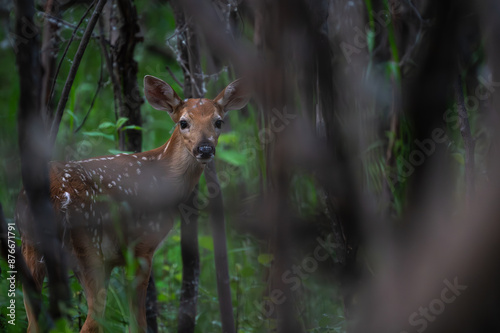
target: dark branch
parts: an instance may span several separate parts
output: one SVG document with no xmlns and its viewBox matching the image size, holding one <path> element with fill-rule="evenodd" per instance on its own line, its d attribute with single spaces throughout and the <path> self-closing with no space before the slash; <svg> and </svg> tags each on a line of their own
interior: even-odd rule
<svg viewBox="0 0 500 333">
<path fill-rule="evenodd" d="M 50 141 L 51 147 L 55 142 L 59 127 L 68 98 L 79 66 L 95 26 L 106 2 L 106 0 L 99 0 L 89 22 L 76 53 L 62 92 L 61 96 L 53 121 L 50 133 Z"/>
</svg>

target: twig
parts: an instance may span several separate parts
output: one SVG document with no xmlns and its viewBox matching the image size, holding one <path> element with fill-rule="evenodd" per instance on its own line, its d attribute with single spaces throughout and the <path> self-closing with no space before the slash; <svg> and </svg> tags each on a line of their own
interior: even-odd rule
<svg viewBox="0 0 500 333">
<path fill-rule="evenodd" d="M 106 46 L 104 35 L 104 24 L 102 18 L 99 22 L 100 34 L 100 42 L 101 50 L 105 60 L 109 75 L 111 79 L 113 89 L 114 97 L 114 102 L 115 100 L 114 106 L 115 120 L 118 120 L 118 110 L 123 110 L 123 102 L 120 85 L 119 81 L 114 72 L 111 58 Z"/>
<path fill-rule="evenodd" d="M 77 133 L 84 125 L 93 107 L 101 88 L 102 88 L 103 84 L 103 68 L 102 55 L 101 57 L 100 76 L 98 81 L 98 85 L 92 100 L 89 108 L 84 118 L 81 123 L 74 131 L 74 133 Z"/>
<path fill-rule="evenodd" d="M 56 82 L 56 79 L 60 71 L 63 62 L 70 47 L 72 42 L 75 38 L 77 31 L 90 11 L 90 9 L 94 6 L 95 2 L 95 0 L 87 9 L 86 11 L 76 26 L 70 38 L 58 64 L 57 68 L 54 74 L 53 79 L 52 85 L 50 90 L 46 105 L 47 111 L 49 108 L 49 106 L 54 94 Z"/>
<path fill-rule="evenodd" d="M 73 29 L 73 37 L 78 32 L 83 33 L 86 31 L 82 29 L 80 29 L 80 26 L 83 21 L 88 14 L 88 13 L 93 6 L 95 2 L 93 2 L 87 9 L 82 18 L 78 23 L 77 25 L 68 22 L 58 17 L 45 13 L 44 14 L 45 18 L 46 18 L 51 22 L 56 24 L 60 24 L 67 27 L 68 28 Z M 92 38 L 99 38 L 96 34 L 92 34 Z"/>
<path fill-rule="evenodd" d="M 67 101 L 80 63 L 89 41 L 93 30 L 99 18 L 106 1 L 107 0 L 99 0 L 93 13 L 81 42 L 73 60 L 73 63 L 71 67 L 65 84 L 61 96 L 56 112 L 50 134 L 50 138 L 52 146 L 56 139 L 58 130 Z"/>
<path fill-rule="evenodd" d="M 409 6 L 416 15 L 418 19 L 419 23 L 418 31 L 415 38 L 415 42 L 411 45 L 407 51 L 401 59 L 399 63 L 400 68 L 401 67 L 406 64 L 411 55 L 419 42 L 424 28 L 428 23 L 427 21 L 423 19 L 420 13 L 411 0 L 407 0 L 406 2 L 407 2 Z"/>
<path fill-rule="evenodd" d="M 184 86 L 178 79 L 169 66 L 164 67 L 166 68 L 166 69 L 172 77 L 175 82 L 183 89 L 184 89 Z"/>
</svg>

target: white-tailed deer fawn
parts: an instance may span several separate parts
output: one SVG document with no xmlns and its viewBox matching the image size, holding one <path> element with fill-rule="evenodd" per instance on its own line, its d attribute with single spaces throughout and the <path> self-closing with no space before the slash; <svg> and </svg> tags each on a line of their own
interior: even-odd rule
<svg viewBox="0 0 500 333">
<path fill-rule="evenodd" d="M 177 125 L 170 139 L 161 147 L 141 153 L 99 157 L 79 161 L 63 162 L 50 162 L 50 193 L 57 218 L 57 224 L 63 246 L 78 278 L 84 289 L 88 304 L 88 315 L 80 332 L 96 332 L 103 331 L 99 323 L 104 314 L 107 284 L 112 268 L 125 264 L 124 249 L 131 248 L 141 264 L 136 273 L 136 297 L 131 303 L 131 313 L 139 331 L 146 331 L 145 297 L 152 261 L 155 250 L 171 229 L 178 204 L 187 198 L 197 184 L 205 166 L 214 156 L 224 117 L 228 110 L 240 109 L 248 103 L 249 95 L 239 80 L 232 82 L 214 99 L 189 99 L 182 101 L 168 84 L 152 76 L 145 76 L 144 89 L 147 100 L 155 109 L 167 111 Z M 42 287 L 45 271 L 43 259 L 37 250 L 33 225 L 34 221 L 29 211 L 24 193 L 19 198 L 16 213 L 17 222 L 21 232 L 23 254 L 36 282 L 39 292 Z M 29 322 L 28 331 L 39 331 L 38 325 L 25 295 L 25 303 Z"/>
</svg>

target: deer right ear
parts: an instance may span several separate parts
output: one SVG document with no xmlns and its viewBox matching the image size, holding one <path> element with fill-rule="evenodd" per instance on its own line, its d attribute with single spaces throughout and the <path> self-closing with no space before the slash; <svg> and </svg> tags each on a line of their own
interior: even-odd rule
<svg viewBox="0 0 500 333">
<path fill-rule="evenodd" d="M 158 110 L 166 111 L 170 114 L 174 113 L 175 108 L 183 102 L 175 92 L 171 86 L 162 80 L 150 75 L 146 75 L 144 78 L 144 90 L 145 96 L 150 105 L 154 108 Z"/>
<path fill-rule="evenodd" d="M 214 100 L 217 103 L 222 107 L 225 112 L 231 110 L 237 110 L 242 108 L 248 103 L 251 96 L 248 87 L 248 82 L 243 79 L 239 79 L 234 81 L 227 86 Z"/>
</svg>

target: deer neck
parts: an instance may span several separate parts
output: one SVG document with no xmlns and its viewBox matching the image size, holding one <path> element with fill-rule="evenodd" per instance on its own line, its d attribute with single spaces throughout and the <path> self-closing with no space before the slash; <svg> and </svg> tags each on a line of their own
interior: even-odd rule
<svg viewBox="0 0 500 333">
<path fill-rule="evenodd" d="M 156 149 L 155 153 L 159 162 L 161 163 L 165 171 L 165 176 L 171 183 L 175 184 L 176 189 L 187 195 L 192 192 L 195 186 L 198 182 L 201 175 L 204 170 L 204 164 L 198 162 L 196 158 L 188 151 L 184 144 L 181 136 L 177 127 L 169 140 L 162 146 Z"/>
</svg>

